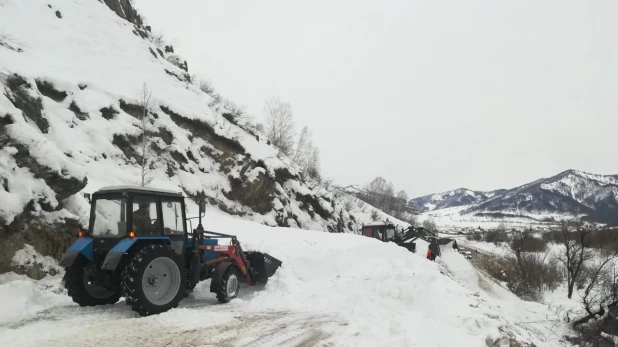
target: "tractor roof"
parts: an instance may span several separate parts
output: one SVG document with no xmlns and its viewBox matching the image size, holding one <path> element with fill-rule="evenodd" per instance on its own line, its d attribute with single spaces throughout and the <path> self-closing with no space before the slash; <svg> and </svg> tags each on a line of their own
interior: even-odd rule
<svg viewBox="0 0 618 347">
<path fill-rule="evenodd" d="M 182 196 L 181 192 L 163 189 L 142 187 L 138 186 L 126 185 L 121 185 L 119 186 L 108 186 L 100 188 L 96 193 L 106 193 L 120 191 L 132 191 L 145 193 L 156 194 L 167 194 L 171 195 Z"/>
</svg>

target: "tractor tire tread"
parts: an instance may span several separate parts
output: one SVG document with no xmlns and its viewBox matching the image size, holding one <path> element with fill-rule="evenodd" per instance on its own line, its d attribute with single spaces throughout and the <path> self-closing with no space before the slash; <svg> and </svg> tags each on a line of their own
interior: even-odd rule
<svg viewBox="0 0 618 347">
<path fill-rule="evenodd" d="M 83 268 L 85 265 L 83 261 L 76 261 L 72 266 L 65 268 L 65 273 L 62 280 L 69 296 L 72 298 L 72 301 L 83 307 L 114 304 L 119 301 L 122 292 L 120 291 L 107 298 L 103 299 L 94 297 L 88 293 L 83 283 Z"/>
<path fill-rule="evenodd" d="M 228 303 L 238 295 L 238 288 L 234 297 L 228 297 L 227 290 L 227 284 L 230 274 L 234 273 L 238 276 L 238 271 L 236 267 L 232 265 L 227 268 L 221 280 L 221 285 L 216 292 L 216 296 L 219 303 Z"/>
<path fill-rule="evenodd" d="M 141 265 L 145 258 L 157 254 L 174 259 L 179 266 L 181 262 L 180 258 L 173 250 L 166 246 L 159 244 L 155 244 L 146 246 L 139 250 L 133 257 L 125 268 L 122 274 L 122 293 L 126 300 L 126 304 L 130 306 L 130 308 L 141 316 L 147 316 L 153 314 L 161 313 L 177 307 L 183 296 L 178 294 L 184 294 L 184 289 L 187 276 L 181 276 L 181 285 L 177 294 L 172 301 L 162 306 L 158 306 L 151 304 L 144 296 L 140 301 L 140 288 L 142 281 L 137 279 L 140 273 Z M 184 275 L 184 271 L 180 273 Z"/>
</svg>

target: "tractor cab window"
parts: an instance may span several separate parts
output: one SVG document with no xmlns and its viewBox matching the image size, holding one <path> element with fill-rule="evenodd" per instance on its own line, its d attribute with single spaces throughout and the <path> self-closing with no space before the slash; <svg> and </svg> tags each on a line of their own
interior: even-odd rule
<svg viewBox="0 0 618 347">
<path fill-rule="evenodd" d="M 393 227 L 391 228 L 387 228 L 386 231 L 386 239 L 389 240 L 393 239 L 395 236 L 395 228 Z"/>
<path fill-rule="evenodd" d="M 374 227 L 373 230 L 373 237 L 378 239 L 382 240 L 382 233 L 379 228 L 380 227 Z"/>
<path fill-rule="evenodd" d="M 123 198 L 98 198 L 93 202 L 95 206 L 95 218 L 92 227 L 92 236 L 118 236 L 126 234 L 126 200 Z"/>
<path fill-rule="evenodd" d="M 132 203 L 132 217 L 133 231 L 138 235 L 146 236 L 155 235 L 161 235 L 161 228 L 160 218 L 158 218 L 156 198 L 148 196 L 134 196 Z"/>
<path fill-rule="evenodd" d="M 162 208 L 163 220 L 164 234 L 168 235 L 171 234 L 184 234 L 184 228 L 182 214 L 182 204 L 178 201 L 166 201 L 166 199 L 162 199 Z"/>
</svg>

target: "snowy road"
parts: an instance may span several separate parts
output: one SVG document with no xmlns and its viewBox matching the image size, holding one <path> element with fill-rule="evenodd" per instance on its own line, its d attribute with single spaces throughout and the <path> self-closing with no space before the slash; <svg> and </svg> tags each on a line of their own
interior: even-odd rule
<svg viewBox="0 0 618 347">
<path fill-rule="evenodd" d="M 0 323 L 0 346 L 98 346 L 107 347 L 141 345 L 152 347 L 175 346 L 216 346 L 220 347 L 245 346 L 332 346 L 334 332 L 349 324 L 334 315 L 306 312 L 276 311 L 256 311 L 243 309 L 242 299 L 233 304 L 221 305 L 207 295 L 208 288 L 202 285 L 199 293 L 210 298 L 187 298 L 178 309 L 158 316 L 139 318 L 122 302 L 107 307 L 85 308 L 79 307 L 69 302 L 65 305 L 50 308 L 16 320 L 4 321 Z"/>
</svg>

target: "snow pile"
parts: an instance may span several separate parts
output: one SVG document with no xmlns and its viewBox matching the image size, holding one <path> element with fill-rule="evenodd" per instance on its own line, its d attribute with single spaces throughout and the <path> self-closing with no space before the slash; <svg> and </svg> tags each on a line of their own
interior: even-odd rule
<svg viewBox="0 0 618 347">
<path fill-rule="evenodd" d="M 59 282 L 59 276 L 53 277 L 48 277 L 40 281 L 33 280 L 23 275 L 17 275 L 13 273 L 7 273 L 5 274 L 0 274 L 0 306 L 3 308 L 0 311 L 0 327 L 8 324 L 17 318 L 27 316 L 34 316 L 49 308 L 72 303 L 72 300 L 66 294 Z M 7 346 L 12 345 L 7 342 L 2 344 Z"/>
<path fill-rule="evenodd" d="M 57 261 L 51 257 L 42 255 L 35 250 L 31 245 L 26 244 L 24 247 L 16 252 L 12 259 L 13 266 L 18 266 L 29 267 L 38 266 L 46 273 L 60 273 L 64 270 L 59 266 Z"/>
</svg>

